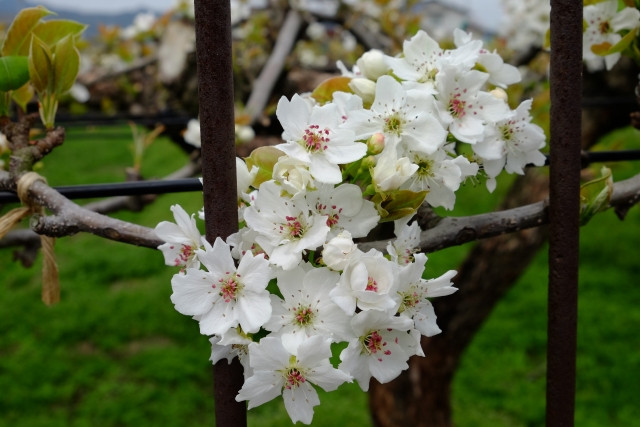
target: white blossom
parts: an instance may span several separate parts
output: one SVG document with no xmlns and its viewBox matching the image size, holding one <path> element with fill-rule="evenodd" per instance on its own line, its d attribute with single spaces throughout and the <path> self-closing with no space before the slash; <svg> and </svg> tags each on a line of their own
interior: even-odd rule
<svg viewBox="0 0 640 427">
<path fill-rule="evenodd" d="M 199 259 L 208 271 L 196 269 L 187 269 L 185 275 L 174 275 L 172 282 L 173 293 L 171 299 L 177 311 L 183 314 L 193 316 L 200 315 L 200 330 L 203 335 L 222 335 L 239 324 L 245 332 L 254 333 L 270 318 L 272 311 L 269 298 L 269 293 L 266 288 L 271 275 L 269 264 L 262 255 L 255 256 L 250 252 L 246 252 L 242 258 L 237 269 L 231 256 L 229 246 L 217 237 L 213 247 L 205 241 L 205 250 L 196 251 Z"/>
<path fill-rule="evenodd" d="M 342 310 L 330 300 L 329 294 L 339 281 L 341 275 L 326 268 L 314 268 L 306 272 L 300 267 L 287 271 L 278 271 L 277 276 L 277 284 L 285 300 L 271 294 L 273 311 L 271 318 L 263 327 L 273 333 L 269 336 L 280 337 L 284 346 L 289 352 L 296 354 L 298 346 L 310 337 L 317 335 L 328 337 L 334 342 L 346 341 L 353 337 L 348 318 Z"/>
<path fill-rule="evenodd" d="M 539 150 L 545 146 L 545 135 L 542 129 L 531 122 L 532 118 L 529 113 L 533 101 L 527 100 L 522 102 L 514 112 L 512 117 L 498 122 L 488 128 L 485 140 L 474 145 L 474 152 L 483 159 L 484 169 L 488 176 L 487 186 L 491 192 L 495 187 L 495 177 L 504 169 L 509 173 L 525 174 L 523 168 L 530 163 L 540 166 L 545 164 L 546 158 Z"/>
<path fill-rule="evenodd" d="M 363 310 L 379 310 L 383 311 L 394 310 L 397 304 L 394 300 L 396 289 L 396 283 L 398 272 L 398 266 L 385 258 L 382 253 L 372 250 L 358 257 L 353 257 L 341 275 L 339 284 L 330 293 L 330 297 L 349 317 L 355 313 L 357 307 Z"/>
<path fill-rule="evenodd" d="M 423 91 L 406 91 L 392 76 L 383 76 L 378 79 L 376 87 L 375 99 L 370 110 L 360 110 L 352 111 L 342 128 L 354 130 L 357 139 L 367 139 L 376 133 L 383 133 L 387 144 L 395 146 L 401 143 L 407 149 L 431 153 L 437 150 L 445 142 L 446 132 L 436 117 L 436 110 L 433 97 Z"/>
<path fill-rule="evenodd" d="M 303 196 L 297 196 L 290 199 L 281 197 L 281 188 L 273 181 L 268 181 L 260 185 L 259 196 L 254 204 L 246 209 L 244 216 L 248 226 L 262 235 L 274 248 L 269 258 L 270 262 L 286 270 L 290 270 L 299 264 L 304 250 L 313 250 L 322 245 L 329 231 L 327 224 L 328 216 L 312 215 Z"/>
<path fill-rule="evenodd" d="M 344 270 L 353 256 L 357 257 L 362 255 L 362 252 L 357 248 L 357 244 L 353 242 L 351 234 L 345 230 L 327 242 L 324 246 L 322 253 L 322 259 L 323 263 L 333 270 L 340 271 Z"/>
<path fill-rule="evenodd" d="M 449 210 L 453 209 L 456 197 L 455 194 L 466 177 L 476 175 L 478 171 L 478 165 L 470 163 L 465 157 L 461 156 L 454 158 L 448 155 L 444 149 L 440 149 L 431 155 L 427 155 L 417 152 L 412 154 L 412 163 L 418 165 L 418 168 L 414 175 L 401 187 L 404 189 L 409 189 L 414 192 L 428 191 L 425 199 L 432 207 L 444 207 Z"/>
<path fill-rule="evenodd" d="M 509 64 L 505 64 L 501 56 L 495 52 L 490 52 L 482 48 L 479 52 L 477 63 L 489 74 L 488 83 L 503 88 L 515 83 L 521 82 L 521 76 L 519 70 L 515 67 Z M 458 48 L 473 43 L 470 33 L 467 33 L 460 29 L 454 29 L 454 42 Z"/>
<path fill-rule="evenodd" d="M 287 142 L 276 147 L 286 154 L 309 164 L 309 169 L 314 179 L 320 182 L 337 184 L 342 181 L 341 171 L 338 165 L 352 162 L 361 159 L 366 153 L 366 145 L 355 141 L 355 134 L 351 131 L 337 127 L 341 122 L 337 106 L 330 104 L 323 106 L 315 106 L 310 109 L 305 101 L 298 95 L 294 95 L 290 102 L 284 96 L 279 101 L 276 114 L 284 130 L 282 137 Z"/>
<path fill-rule="evenodd" d="M 247 251 L 251 252 L 254 256 L 261 255 L 268 260 L 270 255 L 273 250 L 273 245 L 264 239 L 260 239 L 260 234 L 255 230 L 248 227 L 244 227 L 237 232 L 231 235 L 227 239 L 227 243 L 232 247 L 231 254 L 236 260 L 240 260 Z M 262 243 L 257 243 L 259 239 Z"/>
<path fill-rule="evenodd" d="M 285 191 L 294 196 L 298 194 L 305 194 L 307 190 L 311 190 L 315 188 L 314 180 L 309 171 L 309 164 L 298 159 L 286 156 L 282 156 L 274 166 L 273 171 L 273 179 L 279 183 Z"/>
<path fill-rule="evenodd" d="M 259 344 L 253 343 L 249 345 L 250 366 L 254 369 L 254 375 L 246 380 L 236 399 L 238 401 L 249 400 L 248 409 L 258 406 L 282 395 L 284 400 L 285 407 L 293 423 L 300 421 L 306 424 L 310 424 L 313 417 L 313 407 L 320 403 L 317 393 L 311 384 L 317 385 L 327 391 L 333 391 L 345 382 L 351 382 L 351 376 L 331 366 L 328 360 L 331 356 L 330 339 L 319 336 L 314 336 L 303 342 L 297 350 L 297 355 L 293 355 L 284 348 L 280 339 L 271 337 L 263 338 Z"/>
<path fill-rule="evenodd" d="M 376 164 L 371 173 L 374 185 L 379 192 L 384 192 L 396 190 L 414 175 L 420 166 L 412 163 L 408 158 L 404 157 L 398 159 L 396 149 L 392 147 L 385 149 L 378 159 Z"/>
<path fill-rule="evenodd" d="M 420 83 L 424 85 L 423 89 L 430 93 L 434 93 L 434 87 L 435 77 L 438 72 L 438 62 L 444 53 L 437 41 L 431 38 L 426 32 L 419 30 L 411 39 L 403 41 L 403 56 L 395 58 L 387 56 L 386 58 L 387 64 L 392 70 L 394 74 L 404 80 Z"/>
<path fill-rule="evenodd" d="M 420 253 L 415 255 L 415 262 L 402 269 L 399 274 L 399 281 L 398 294 L 400 301 L 400 305 L 398 311 L 401 317 L 413 319 L 416 329 L 422 334 L 426 336 L 432 336 L 441 332 L 436 323 L 436 317 L 433 306 L 428 298 L 450 295 L 458 290 L 452 286 L 451 280 L 457 273 L 452 269 L 440 277 L 435 279 L 427 280 L 422 279 L 422 275 L 425 269 L 427 258 L 425 254 Z"/>
<path fill-rule="evenodd" d="M 410 264 L 414 261 L 414 255 L 419 247 L 421 230 L 417 221 L 415 221 L 410 225 L 406 225 L 396 232 L 397 239 L 387 245 L 387 251 L 391 258 L 391 260 L 404 267 Z"/>
<path fill-rule="evenodd" d="M 411 355 L 418 354 L 419 344 L 416 340 L 415 335 L 408 332 L 413 326 L 412 320 L 405 317 L 391 317 L 388 313 L 376 311 L 363 311 L 354 316 L 351 322 L 351 326 L 357 338 L 350 341 L 348 346 L 340 355 L 341 362 L 339 369 L 349 374 L 356 380 L 363 391 L 368 391 L 371 375 L 383 384 L 396 378 L 403 370 L 408 369 L 407 361 Z"/>
<path fill-rule="evenodd" d="M 244 220 L 244 212 L 246 208 L 254 202 L 253 196 L 251 193 L 250 188 L 259 170 L 257 166 L 254 165 L 250 172 L 245 162 L 241 159 L 236 157 L 236 167 L 238 210 L 238 221 L 240 222 Z"/>
<path fill-rule="evenodd" d="M 436 78 L 436 87 L 438 91 L 436 104 L 442 121 L 449 125 L 449 130 L 459 141 L 474 144 L 483 138 L 485 122 L 495 122 L 505 119 L 510 115 L 510 111 L 506 103 L 486 92 L 480 92 L 481 87 L 486 83 L 489 75 L 475 70 L 458 74 L 455 69 L 448 67 L 439 72 Z"/>
<path fill-rule="evenodd" d="M 249 364 L 248 345 L 254 341 L 239 327 L 229 329 L 222 337 L 215 335 L 209 340 L 212 345 L 212 352 L 209 360 L 215 365 L 219 361 L 226 358 L 229 364 L 232 362 L 233 358 L 238 357 L 244 369 L 244 374 L 245 380 L 254 373 Z"/>
<path fill-rule="evenodd" d="M 334 188 L 333 185 L 323 184 L 315 191 L 309 192 L 306 196 L 307 203 L 317 215 L 327 216 L 327 226 L 331 227 L 326 239 L 331 239 L 344 230 L 349 231 L 354 238 L 366 237 L 369 233 L 378 223 L 380 217 L 373 202 L 363 199 L 361 188 L 353 184 L 343 184 Z"/>
<path fill-rule="evenodd" d="M 345 92 L 337 91 L 333 93 L 333 102 L 338 108 L 339 113 L 342 120 L 341 123 L 347 120 L 351 111 L 363 110 L 363 102 L 362 98 L 357 95 Z"/>
<path fill-rule="evenodd" d="M 200 264 L 195 252 L 201 245 L 201 235 L 196 225 L 194 215 L 189 216 L 183 208 L 179 205 L 174 205 L 170 208 L 173 213 L 176 223 L 164 221 L 158 224 L 155 229 L 156 235 L 162 240 L 166 242 L 157 248 L 162 251 L 164 256 L 166 265 L 175 266 L 184 266 L 184 268 L 198 268 Z"/>
</svg>

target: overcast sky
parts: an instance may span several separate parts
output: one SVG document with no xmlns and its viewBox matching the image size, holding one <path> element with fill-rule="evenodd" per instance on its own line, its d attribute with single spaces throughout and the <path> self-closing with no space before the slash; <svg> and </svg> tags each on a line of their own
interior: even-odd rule
<svg viewBox="0 0 640 427">
<path fill-rule="evenodd" d="M 174 0 L 28 0 L 29 3 L 37 3 L 54 8 L 65 8 L 80 12 L 107 13 L 114 14 L 142 9 L 161 13 L 174 4 Z M 487 28 L 495 29 L 499 23 L 502 15 L 500 6 L 501 0 L 448 0 L 448 2 L 467 8 L 471 9 L 471 19 L 480 23 Z"/>
</svg>

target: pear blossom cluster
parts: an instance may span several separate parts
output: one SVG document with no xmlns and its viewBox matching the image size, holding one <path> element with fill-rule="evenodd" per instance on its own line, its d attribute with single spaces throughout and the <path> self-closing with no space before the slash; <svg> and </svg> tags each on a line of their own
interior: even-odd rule
<svg viewBox="0 0 640 427">
<path fill-rule="evenodd" d="M 517 70 L 463 31 L 455 32 L 456 49 L 444 50 L 422 30 L 405 42 L 403 54 L 395 58 L 374 50 L 366 53 L 350 71 L 340 63 L 349 84 L 338 87 L 323 83 L 314 93 L 280 98 L 275 115 L 283 129 L 281 144 L 244 159 L 236 159 L 239 232 L 210 243 L 199 233 L 195 216 L 177 205 L 171 207 L 176 222 L 163 221 L 156 228 L 156 233 L 165 243 L 159 247 L 167 264 L 180 269 L 173 277 L 171 300 L 177 311 L 198 321 L 201 333 L 210 337 L 213 363 L 237 357 L 244 368 L 245 382 L 235 400 L 248 402 L 249 409 L 281 396 L 292 421 L 309 424 L 319 400 L 317 388 L 332 392 L 344 383 L 356 381 L 361 389 L 367 392 L 372 377 L 385 384 L 407 369 L 410 356 L 424 356 L 420 340 L 440 333 L 431 299 L 453 294 L 455 270 L 428 280 L 424 278 L 427 256 L 420 253 L 421 229 L 414 217 L 421 203 L 453 210 L 456 192 L 466 180 L 486 179 L 490 191 L 495 187 L 495 178 L 502 171 L 522 174 L 525 164 L 542 164 L 545 138 L 540 128 L 531 123 L 530 101 L 523 102 L 515 111 L 509 108 L 503 88 L 520 80 Z M 357 244 L 382 222 L 393 222 L 395 237 L 383 252 L 375 249 L 363 252 Z M 343 343 L 336 366 L 329 361 L 338 343 Z"/>
</svg>

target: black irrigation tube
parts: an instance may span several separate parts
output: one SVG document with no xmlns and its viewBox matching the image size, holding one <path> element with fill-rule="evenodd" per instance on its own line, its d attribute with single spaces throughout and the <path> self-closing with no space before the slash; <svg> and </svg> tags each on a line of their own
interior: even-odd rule
<svg viewBox="0 0 640 427">
<path fill-rule="evenodd" d="M 60 193 L 69 199 L 80 199 L 119 196 L 137 196 L 153 194 L 162 194 L 203 191 L 202 185 L 198 177 L 189 179 L 169 180 L 156 180 L 102 184 L 95 184 L 53 187 Z M 626 161 L 640 160 L 640 150 L 623 150 L 619 151 L 582 152 L 582 166 L 585 167 L 592 163 Z M 19 202 L 16 193 L 8 191 L 0 191 L 0 204 Z M 546 165 L 550 164 L 548 154 Z"/>
<path fill-rule="evenodd" d="M 195 178 L 190 179 L 168 180 L 143 181 L 102 184 L 93 184 L 83 185 L 54 187 L 55 190 L 69 199 L 77 199 L 96 198 L 118 196 L 138 196 L 152 194 L 161 194 L 202 191 L 203 187 L 199 179 Z M 2 191 L 0 194 L 0 204 L 20 202 L 15 192 Z"/>
</svg>

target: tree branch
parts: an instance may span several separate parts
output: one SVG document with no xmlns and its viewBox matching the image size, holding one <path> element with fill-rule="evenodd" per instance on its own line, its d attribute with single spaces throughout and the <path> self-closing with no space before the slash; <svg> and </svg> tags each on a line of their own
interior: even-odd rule
<svg viewBox="0 0 640 427">
<path fill-rule="evenodd" d="M 258 119 L 265 109 L 274 86 L 284 67 L 286 59 L 292 50 L 297 39 L 297 35 L 301 28 L 303 23 L 303 19 L 299 13 L 292 9 L 287 14 L 271 54 L 259 75 L 253 84 L 253 89 L 246 104 L 246 110 L 250 117 L 250 123 L 253 124 Z"/>
<path fill-rule="evenodd" d="M 83 208 L 72 202 L 47 185 L 41 182 L 36 182 L 30 187 L 29 196 L 34 202 L 49 209 L 54 214 L 50 216 L 33 215 L 31 221 L 31 229 L 37 233 L 53 237 L 61 237 L 75 234 L 79 232 L 86 232 L 112 240 L 144 247 L 155 248 L 163 243 L 155 234 L 153 229 L 111 218 Z"/>
<path fill-rule="evenodd" d="M 433 252 L 477 240 L 514 232 L 547 224 L 549 220 L 545 201 L 503 211 L 464 217 L 448 217 L 443 219 L 432 228 L 422 231 L 420 245 L 420 251 L 426 253 Z M 640 200 L 640 174 L 631 178 L 614 184 L 614 189 L 610 205 L 615 208 L 619 216 Z M 358 244 L 359 248 L 365 252 L 371 249 L 375 249 L 385 252 L 387 244 L 393 241 L 393 239 Z"/>
</svg>

